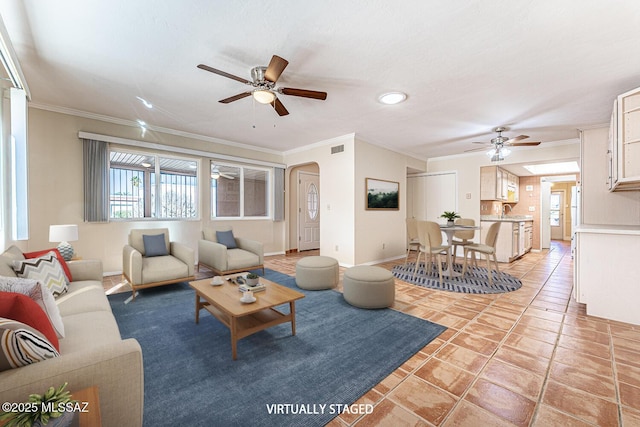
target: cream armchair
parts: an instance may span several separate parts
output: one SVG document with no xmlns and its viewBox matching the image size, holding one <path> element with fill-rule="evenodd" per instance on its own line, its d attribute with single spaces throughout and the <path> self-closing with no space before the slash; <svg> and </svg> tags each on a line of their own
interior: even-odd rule
<svg viewBox="0 0 640 427">
<path fill-rule="evenodd" d="M 231 227 L 225 227 L 216 229 L 206 228 L 202 231 L 202 239 L 198 241 L 198 272 L 201 265 L 213 271 L 218 275 L 223 275 L 261 268 L 264 276 L 264 256 L 263 245 L 261 242 L 233 236 L 233 231 Z M 224 237 L 230 240 L 220 242 L 216 232 L 224 233 Z"/>
<path fill-rule="evenodd" d="M 129 244 L 123 247 L 123 276 L 131 284 L 134 300 L 137 290 L 157 286 L 195 279 L 195 255 L 193 250 L 185 245 L 175 242 L 170 242 L 169 230 L 165 228 L 157 229 L 131 229 L 128 239 Z"/>
</svg>

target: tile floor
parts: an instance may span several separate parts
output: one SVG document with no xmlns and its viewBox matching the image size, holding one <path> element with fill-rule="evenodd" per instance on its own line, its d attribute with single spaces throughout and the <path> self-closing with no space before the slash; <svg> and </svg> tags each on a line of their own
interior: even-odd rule
<svg viewBox="0 0 640 427">
<path fill-rule="evenodd" d="M 512 293 L 493 295 L 472 295 L 430 290 L 397 280 L 394 309 L 447 326 L 447 330 L 356 402 L 374 404 L 373 413 L 362 416 L 341 415 L 330 423 L 330 427 L 359 426 L 595 426 L 640 426 L 640 327 L 587 316 L 583 306 L 571 298 L 573 265 L 568 242 L 553 242 L 550 250 L 538 253 L 530 253 L 513 263 L 500 265 L 501 269 L 521 279 L 524 287 Z M 307 253 L 266 257 L 265 267 L 295 276 L 295 263 L 300 257 L 314 254 Z M 105 278 L 105 288 L 125 292 L 119 275 Z M 389 269 L 401 260 L 380 265 Z M 204 270 L 200 275 L 211 275 Z"/>
</svg>

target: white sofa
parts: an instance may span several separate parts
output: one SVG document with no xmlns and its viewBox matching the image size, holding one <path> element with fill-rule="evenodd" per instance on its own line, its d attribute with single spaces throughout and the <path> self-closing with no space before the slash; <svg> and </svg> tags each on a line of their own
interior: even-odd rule
<svg viewBox="0 0 640 427">
<path fill-rule="evenodd" d="M 65 337 L 59 339 L 61 356 L 18 368 L 0 372 L 0 402 L 26 402 L 31 393 L 43 393 L 51 386 L 59 386 L 68 381 L 67 389 L 71 392 L 92 386 L 98 386 L 102 426 L 142 426 L 144 389 L 143 376 L 143 361 L 141 347 L 135 339 L 122 339 L 102 284 L 102 263 L 98 260 L 80 260 L 67 262 L 73 279 L 67 292 L 56 300 L 64 325 Z M 8 276 L 12 274 L 11 260 L 24 258 L 21 251 L 12 246 L 0 256 L 0 275 Z"/>
</svg>

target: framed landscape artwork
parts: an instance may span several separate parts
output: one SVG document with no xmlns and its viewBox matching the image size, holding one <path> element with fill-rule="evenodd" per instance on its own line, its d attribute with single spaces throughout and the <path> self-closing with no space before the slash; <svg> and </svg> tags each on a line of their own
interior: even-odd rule
<svg viewBox="0 0 640 427">
<path fill-rule="evenodd" d="M 370 178 L 366 178 L 366 210 L 399 210 L 399 182 L 388 181 Z"/>
</svg>

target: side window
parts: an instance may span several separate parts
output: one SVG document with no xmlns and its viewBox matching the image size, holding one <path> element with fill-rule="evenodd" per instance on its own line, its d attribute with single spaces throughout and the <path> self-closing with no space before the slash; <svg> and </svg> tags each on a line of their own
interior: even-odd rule
<svg viewBox="0 0 640 427">
<path fill-rule="evenodd" d="M 262 218 L 269 217 L 269 196 L 270 170 L 253 167 L 217 163 L 212 161 L 210 166 L 211 186 L 211 206 L 212 218 Z"/>
</svg>

